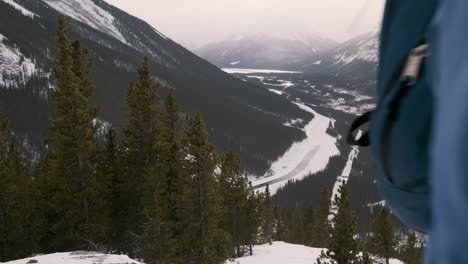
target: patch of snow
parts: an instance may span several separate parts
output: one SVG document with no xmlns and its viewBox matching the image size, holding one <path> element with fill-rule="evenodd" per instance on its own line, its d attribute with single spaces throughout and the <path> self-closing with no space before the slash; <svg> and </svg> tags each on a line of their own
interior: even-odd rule
<svg viewBox="0 0 468 264">
<path fill-rule="evenodd" d="M 360 115 L 367 111 L 368 111 L 375 108 L 377 106 L 376 105 L 372 103 L 362 104 L 358 104 L 358 106 L 352 106 L 348 104 L 344 98 L 331 99 L 330 97 L 330 99 L 326 106 L 339 111 L 355 115 Z"/>
<path fill-rule="evenodd" d="M 320 60 L 315 62 L 314 61 L 313 65 L 320 65 L 322 61 Z"/>
<path fill-rule="evenodd" d="M 294 127 L 294 128 L 303 123 L 304 121 L 303 119 L 297 118 L 299 119 L 294 119 L 287 122 L 282 125 L 284 125 L 290 127 Z"/>
<path fill-rule="evenodd" d="M 59 12 L 76 20 L 84 23 L 91 27 L 115 38 L 125 44 L 129 45 L 124 37 L 117 27 L 116 19 L 107 11 L 103 9 L 97 5 L 91 0 L 42 0 L 47 4 Z"/>
<path fill-rule="evenodd" d="M 268 89 L 268 91 L 272 92 L 279 95 L 283 95 L 283 93 L 284 92 L 273 89 Z"/>
<path fill-rule="evenodd" d="M 323 249 L 307 247 L 302 245 L 298 245 L 290 244 L 283 242 L 273 242 L 272 246 L 268 244 L 263 245 L 255 246 L 253 252 L 253 256 L 249 256 L 241 258 L 226 262 L 228 264 L 298 264 L 309 264 L 314 263 L 320 255 Z"/>
<path fill-rule="evenodd" d="M 303 141 L 294 143 L 286 152 L 286 153 L 271 165 L 269 173 L 260 178 L 253 180 L 253 186 L 263 192 L 263 186 L 269 185 L 271 194 L 275 194 L 278 189 L 286 184 L 290 180 L 299 180 L 309 175 L 325 169 L 331 157 L 341 154 L 337 147 L 337 139 L 326 133 L 331 123 L 330 119 L 318 113 L 309 107 L 301 103 L 294 102 L 299 108 L 310 113 L 314 114 L 314 118 L 305 126 L 304 130 L 307 137 Z"/>
<path fill-rule="evenodd" d="M 272 245 L 267 244 L 255 246 L 253 249 L 253 255 L 235 259 L 230 261 L 227 261 L 226 264 L 317 264 L 317 259 L 325 248 L 314 248 L 301 245 L 291 244 L 279 241 L 277 242 L 273 242 Z M 404 264 L 400 261 L 395 259 L 391 259 L 389 264 Z"/>
<path fill-rule="evenodd" d="M 359 60 L 368 62 L 377 63 L 378 59 L 378 48 L 379 42 L 378 38 L 373 38 L 364 40 L 358 43 L 358 47 L 357 51 L 346 51 L 342 53 L 335 56 L 335 64 L 339 64 L 346 65 L 351 63 L 356 60 Z"/>
<path fill-rule="evenodd" d="M 385 199 L 384 201 L 383 199 L 382 201 L 374 203 L 369 203 L 368 202 L 367 207 L 371 208 L 370 209 L 372 213 L 374 209 L 376 207 L 385 207 L 386 203 Z"/>
<path fill-rule="evenodd" d="M 35 16 L 39 17 L 38 15 L 30 11 L 12 0 L 0 0 L 10 5 L 20 12 L 25 16 L 32 18 L 37 17 Z"/>
<path fill-rule="evenodd" d="M 38 74 L 44 74 L 35 64 L 33 60 L 24 56 L 18 48 L 9 47 L 4 43 L 7 38 L 0 34 L 0 86 L 7 87 L 17 87 L 20 85 L 24 85 L 33 75 Z"/>
<path fill-rule="evenodd" d="M 236 73 L 244 74 L 257 73 L 264 73 L 268 74 L 270 73 L 274 73 L 283 74 L 281 73 L 288 74 L 299 74 L 304 72 L 294 71 L 285 71 L 281 70 L 265 69 L 254 69 L 234 68 L 223 68 L 221 69 L 227 73 L 233 74 Z"/>
<path fill-rule="evenodd" d="M 238 61 L 234 62 L 231 62 L 230 65 L 236 65 L 240 63 L 242 61 Z"/>
<path fill-rule="evenodd" d="M 94 252 L 76 251 L 77 252 L 55 253 L 56 254 L 41 255 L 23 259 L 12 261 L 6 262 L 3 264 L 18 264 L 33 263 L 29 261 L 36 260 L 38 264 L 127 264 L 131 263 L 138 264 L 144 264 L 132 259 L 125 255 L 120 255 L 106 254 Z"/>
<path fill-rule="evenodd" d="M 98 138 L 102 138 L 106 136 L 111 128 L 112 127 L 111 123 L 108 122 L 104 120 L 98 118 L 94 118 L 92 122 L 93 122 L 93 126 L 94 126 L 96 130 L 95 134 Z"/>
<path fill-rule="evenodd" d="M 284 87 L 283 91 L 284 90 L 290 87 L 294 86 L 294 83 L 290 81 L 286 80 L 279 80 L 277 81 L 281 83 L 280 86 Z"/>
<path fill-rule="evenodd" d="M 250 75 L 245 76 L 248 78 L 253 78 L 257 79 L 261 82 L 263 82 L 265 78 L 264 76 L 258 76 Z"/>
</svg>

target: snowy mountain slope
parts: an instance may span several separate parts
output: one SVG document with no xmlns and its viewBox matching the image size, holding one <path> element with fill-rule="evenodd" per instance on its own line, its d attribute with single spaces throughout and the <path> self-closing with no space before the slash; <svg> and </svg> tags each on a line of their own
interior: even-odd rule
<svg viewBox="0 0 468 264">
<path fill-rule="evenodd" d="M 25 264 L 29 263 L 46 264 L 144 264 L 137 261 L 131 259 L 125 255 L 119 255 L 105 254 L 93 252 L 79 251 L 74 252 L 58 253 L 45 255 L 41 255 L 33 257 L 17 260 L 6 262 L 3 264 Z"/>
<path fill-rule="evenodd" d="M 30 11 L 19 4 L 15 2 L 12 0 L 0 0 L 10 5 L 20 12 L 22 14 L 25 16 L 32 18 L 37 17 L 35 16 L 39 16 L 38 15 Z"/>
<path fill-rule="evenodd" d="M 370 32 L 357 37 L 351 40 L 344 43 L 334 50 L 335 55 L 333 56 L 334 64 L 342 65 L 346 65 L 356 61 L 360 61 L 365 62 L 376 64 L 378 60 L 378 49 L 379 45 L 378 34 L 377 32 Z"/>
<path fill-rule="evenodd" d="M 108 121 L 117 129 L 125 127 L 127 114 L 126 101 L 128 83 L 136 78 L 136 70 L 146 55 L 150 59 L 155 77 L 163 84 L 162 97 L 166 95 L 169 88 L 173 88 L 185 112 L 201 112 L 208 125 L 211 138 L 221 151 L 229 149 L 239 152 L 249 171 L 262 174 L 268 169 L 268 162 L 274 159 L 289 148 L 292 143 L 305 138 L 305 133 L 297 129 L 282 125 L 289 120 L 296 119 L 311 120 L 311 115 L 302 111 L 285 99 L 277 96 L 262 88 L 242 81 L 229 75 L 176 43 L 145 22 L 101 0 L 0 0 L 0 34 L 3 36 L 1 42 L 0 68 L 3 72 L 0 88 L 0 111 L 6 114 L 16 135 L 28 137 L 32 145 L 40 149 L 48 132 L 48 123 L 52 112 L 50 103 L 47 99 L 47 90 L 53 83 L 49 76 L 53 69 L 56 46 L 56 27 L 57 19 L 60 14 L 68 16 L 69 34 L 72 39 L 79 39 L 84 47 L 88 48 L 93 60 L 94 77 L 96 82 L 96 90 L 93 100 L 99 109 L 99 118 Z M 35 14 L 33 18 L 24 15 L 25 10 Z M 5 89 L 16 87 L 21 89 Z"/>
<path fill-rule="evenodd" d="M 338 45 L 334 48 L 321 54 L 319 59 L 315 58 L 310 58 L 308 63 L 302 65 L 302 70 L 308 73 L 312 76 L 329 76 L 330 78 L 341 79 L 344 81 L 362 83 L 371 82 L 375 80 L 378 60 L 379 34 L 377 31 L 373 31 L 358 36 Z"/>
<path fill-rule="evenodd" d="M 112 36 L 124 43 L 128 44 L 126 40 L 121 33 L 117 27 L 117 22 L 115 18 L 108 12 L 97 5 L 91 0 L 75 0 L 71 1 L 63 0 L 42 0 L 47 4 L 59 12 L 70 17 L 86 24 L 91 27 L 111 36 Z"/>
<path fill-rule="evenodd" d="M 272 246 L 267 244 L 254 247 L 254 255 L 236 259 L 233 261 L 229 261 L 225 264 L 315 264 L 323 249 L 321 248 L 313 248 L 300 245 L 290 244 L 283 242 L 274 242 Z M 389 264 L 404 264 L 400 261 L 395 259 L 391 259 Z"/>
<path fill-rule="evenodd" d="M 9 88 L 13 88 L 25 85 L 28 80 L 34 75 L 42 73 L 42 70 L 38 69 L 33 60 L 25 56 L 18 48 L 12 47 L 8 45 L 8 39 L 0 33 L 0 86 Z"/>
<path fill-rule="evenodd" d="M 261 33 L 251 33 L 233 36 L 223 41 L 209 44 L 196 50 L 195 53 L 222 68 L 225 68 L 234 66 L 240 68 L 259 68 L 282 69 L 291 69 L 300 64 L 306 59 L 315 57 L 322 52 L 330 49 L 337 44 L 333 41 L 322 37 L 318 35 L 297 33 L 278 35 L 272 35 Z"/>
</svg>

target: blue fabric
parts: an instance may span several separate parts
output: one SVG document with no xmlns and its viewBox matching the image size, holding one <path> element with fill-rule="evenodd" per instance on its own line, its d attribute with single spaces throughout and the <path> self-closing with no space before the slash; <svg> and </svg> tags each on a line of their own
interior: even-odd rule
<svg viewBox="0 0 468 264">
<path fill-rule="evenodd" d="M 449 263 L 468 263 L 468 0 L 446 0 L 441 2 L 440 8 L 434 20 L 433 34 L 430 39 L 433 49 L 430 65 L 435 109 L 430 162 L 432 185 L 433 223 L 430 238 L 429 248 L 426 253 L 426 263 L 430 264 Z"/>
<path fill-rule="evenodd" d="M 389 133 L 388 145 L 383 145 L 384 125 L 389 121 L 390 103 L 401 88 L 397 80 L 389 93 L 385 94 L 386 87 L 399 67 L 404 63 L 409 52 L 427 39 L 427 33 L 430 28 L 432 19 L 437 6 L 437 0 L 387 0 L 385 15 L 383 22 L 381 36 L 380 61 L 378 76 L 378 85 L 379 105 L 373 117 L 370 133 L 375 167 L 375 173 L 379 190 L 388 205 L 401 220 L 416 230 L 427 232 L 431 224 L 431 209 L 429 185 L 429 150 L 431 135 L 433 103 L 432 94 L 426 72 L 426 67 L 423 67 L 418 83 L 410 89 L 398 107 L 394 124 Z M 384 151 L 386 154 L 388 167 L 391 173 L 387 175 L 384 170 Z"/>
</svg>

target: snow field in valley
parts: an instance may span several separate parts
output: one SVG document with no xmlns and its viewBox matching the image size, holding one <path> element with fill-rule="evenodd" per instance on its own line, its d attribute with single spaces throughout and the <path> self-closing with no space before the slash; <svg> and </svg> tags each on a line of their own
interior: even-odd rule
<svg viewBox="0 0 468 264">
<path fill-rule="evenodd" d="M 268 183 L 271 194 L 275 194 L 278 189 L 286 184 L 290 179 L 299 180 L 311 174 L 325 169 L 331 157 L 335 156 L 340 154 L 336 144 L 338 139 L 326 133 L 331 123 L 330 119 L 319 114 L 309 107 L 301 103 L 295 103 L 300 109 L 314 114 L 314 118 L 304 128 L 307 138 L 300 142 L 294 143 L 286 153 L 271 165 L 270 173 L 258 179 L 253 181 L 253 186 L 263 190 Z"/>
</svg>

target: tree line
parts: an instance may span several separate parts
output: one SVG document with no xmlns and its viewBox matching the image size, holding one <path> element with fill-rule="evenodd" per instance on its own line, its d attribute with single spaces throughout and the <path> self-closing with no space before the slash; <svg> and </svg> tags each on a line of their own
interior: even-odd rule
<svg viewBox="0 0 468 264">
<path fill-rule="evenodd" d="M 351 208 L 346 184 L 342 187 L 334 202 L 338 212 L 330 217 L 330 191 L 321 191 L 319 203 L 308 208 L 282 210 L 276 197 L 272 197 L 267 186 L 265 192 L 254 192 L 248 181 L 241 159 L 233 152 L 218 154 L 208 137 L 208 131 L 200 114 L 194 115 L 182 112 L 172 89 L 163 101 L 159 95 L 160 84 L 154 80 L 148 58 L 139 67 L 135 81 L 129 84 L 127 100 L 128 122 L 121 135 L 111 128 L 106 132 L 105 141 L 96 137 L 98 109 L 91 102 L 94 90 L 91 56 L 79 42 L 68 39 L 66 20 L 62 16 L 58 22 L 57 37 L 58 49 L 54 71 L 55 85 L 48 95 L 54 106 L 54 118 L 50 122 L 50 133 L 39 163 L 33 172 L 28 169 L 5 119 L 0 117 L 0 238 L 0 261 L 26 257 L 36 253 L 50 253 L 85 249 L 113 253 L 123 253 L 143 260 L 149 264 L 181 263 L 204 264 L 222 264 L 228 259 L 253 254 L 253 245 L 283 241 L 326 249 L 317 263 L 372 263 L 371 255 L 387 260 L 399 256 L 408 264 L 418 263 L 420 252 L 416 235 L 410 234 L 402 250 L 398 251 L 390 211 L 383 209 L 374 221 L 371 233 L 361 238 L 357 235 L 355 215 Z"/>
<path fill-rule="evenodd" d="M 370 232 L 363 234 L 357 233 L 357 219 L 350 202 L 351 196 L 347 184 L 343 184 L 331 203 L 330 201 L 331 193 L 325 189 L 321 191 L 318 203 L 306 208 L 299 207 L 282 211 L 277 205 L 273 204 L 273 218 L 274 228 L 273 237 L 277 240 L 319 248 L 324 248 L 320 257 L 313 263 L 324 264 L 358 264 L 389 263 L 392 258 L 400 259 L 407 264 L 418 264 L 421 260 L 423 241 L 415 232 L 410 231 L 398 232 L 394 219 L 389 209 L 382 207 L 371 223 Z M 337 210 L 329 210 L 332 208 Z"/>
<path fill-rule="evenodd" d="M 68 39 L 66 19 L 60 16 L 57 32 L 58 49 L 54 71 L 55 87 L 48 92 L 54 107 L 54 118 L 50 122 L 50 134 L 40 161 L 33 172 L 28 170 L 4 118 L 0 122 L 0 245 L 0 261 L 30 256 L 31 254 L 70 251 L 81 249 L 127 254 L 133 257 L 144 259 L 146 263 L 192 263 L 209 264 L 224 263 L 227 259 L 251 254 L 253 245 L 271 240 L 265 230 L 266 194 L 254 193 L 248 181 L 240 158 L 233 152 L 218 154 L 208 137 L 208 131 L 200 114 L 192 115 L 181 111 L 173 90 L 163 101 L 159 95 L 160 84 L 154 80 L 148 58 L 139 67 L 136 80 L 128 86 L 128 123 L 120 136 L 112 127 L 107 131 L 105 141 L 99 140 L 96 135 L 98 110 L 91 101 L 95 87 L 91 77 L 92 71 L 91 54 L 78 42 Z"/>
</svg>

